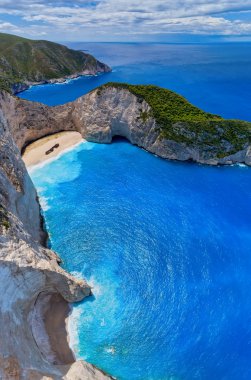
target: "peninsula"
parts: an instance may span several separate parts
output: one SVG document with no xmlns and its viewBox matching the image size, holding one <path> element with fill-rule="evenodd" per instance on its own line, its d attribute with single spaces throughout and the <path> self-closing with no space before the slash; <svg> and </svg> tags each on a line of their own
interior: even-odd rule
<svg viewBox="0 0 251 380">
<path fill-rule="evenodd" d="M 63 45 L 48 41 L 42 40 L 32 40 L 13 35 L 0 33 L 0 87 L 13 93 L 17 93 L 26 89 L 31 85 L 47 83 L 51 83 L 62 82 L 68 78 L 74 78 L 83 75 L 95 75 L 99 73 L 108 72 L 112 70 L 105 64 L 99 61 L 91 55 L 83 52 L 70 49 Z"/>
</svg>

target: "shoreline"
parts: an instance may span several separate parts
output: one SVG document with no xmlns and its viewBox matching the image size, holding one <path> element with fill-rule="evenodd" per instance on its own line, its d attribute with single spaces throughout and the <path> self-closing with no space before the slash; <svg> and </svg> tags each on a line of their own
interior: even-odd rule
<svg viewBox="0 0 251 380">
<path fill-rule="evenodd" d="M 89 71 L 73 74 L 64 77 L 45 80 L 37 82 L 33 82 L 15 83 L 13 84 L 11 89 L 13 95 L 16 95 L 25 91 L 29 90 L 31 87 L 36 86 L 54 84 L 65 84 L 71 81 L 79 79 L 82 77 L 98 76 L 107 73 L 112 72 L 112 69 L 105 71 L 99 71 L 95 72 Z"/>
<path fill-rule="evenodd" d="M 41 351 L 42 355 L 49 359 L 54 365 L 70 365 L 77 361 L 72 345 L 70 344 L 69 319 L 72 309 L 71 304 L 66 301 L 59 293 L 54 293 L 41 296 L 37 301 L 35 311 L 36 318 L 33 321 L 33 328 L 36 333 L 35 339 Z M 24 151 L 22 158 L 29 172 L 33 168 L 56 159 L 66 152 L 72 149 L 81 143 L 85 141 L 80 133 L 75 131 L 64 131 L 47 136 L 37 140 L 27 146 Z M 50 149 L 51 153 L 46 154 Z M 55 146 L 57 147 L 51 150 Z"/>
<path fill-rule="evenodd" d="M 70 304 L 66 301 L 63 298 L 60 294 L 55 293 L 51 295 L 50 299 L 48 302 L 47 308 L 44 314 L 44 326 L 48 337 L 50 348 L 53 354 L 55 364 L 71 364 L 75 362 L 76 358 L 74 353 L 70 345 L 70 337 L 68 329 L 68 323 L 69 317 L 71 310 Z"/>
<path fill-rule="evenodd" d="M 66 131 L 64 132 L 59 132 L 39 139 L 33 142 L 26 147 L 23 153 L 22 158 L 26 166 L 29 170 L 38 165 L 43 164 L 52 159 L 58 157 L 62 153 L 74 147 L 80 143 L 85 141 L 79 132 L 71 131 Z"/>
</svg>

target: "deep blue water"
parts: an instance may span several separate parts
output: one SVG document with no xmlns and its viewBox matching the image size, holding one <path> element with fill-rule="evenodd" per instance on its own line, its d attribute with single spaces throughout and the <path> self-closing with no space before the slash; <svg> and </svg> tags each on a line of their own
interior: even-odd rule
<svg viewBox="0 0 251 380">
<path fill-rule="evenodd" d="M 123 141 L 117 141 L 110 145 L 82 144 L 54 161 L 32 171 L 32 178 L 42 198 L 47 227 L 50 233 L 52 248 L 58 252 L 64 261 L 64 267 L 76 275 L 86 277 L 93 286 L 94 297 L 74 306 L 70 320 L 71 342 L 79 358 L 84 358 L 123 380 L 251 380 L 251 374 L 251 190 L 251 173 L 248 167 L 213 167 L 164 161 Z M 251 120 L 250 90 L 251 86 L 251 44 L 187 45 L 131 44 L 78 44 L 71 45 L 78 49 L 85 49 L 113 67 L 113 72 L 95 77 L 84 77 L 62 85 L 50 85 L 34 87 L 19 96 L 52 105 L 61 104 L 74 99 L 107 81 L 124 81 L 132 83 L 151 83 L 177 91 L 201 108 L 231 118 Z"/>
<path fill-rule="evenodd" d="M 251 121 L 251 104 L 250 99 L 251 77 L 251 43 L 237 43 L 202 45 L 145 44 L 86 43 L 76 43 L 69 46 L 78 49 L 85 49 L 112 67 L 114 72 L 96 77 L 84 77 L 63 85 L 58 84 L 34 87 L 20 94 L 22 98 L 43 102 L 49 105 L 56 105 L 71 101 L 100 85 L 109 81 L 128 82 L 134 84 L 154 84 L 171 89 L 185 96 L 188 100 L 206 111 L 216 113 L 228 118 L 237 118 Z"/>
<path fill-rule="evenodd" d="M 124 141 L 117 141 L 110 145 L 85 143 L 58 159 L 32 172 L 32 178 L 43 200 L 44 211 L 53 249 L 59 253 L 67 270 L 87 278 L 93 286 L 93 297 L 75 306 L 71 320 L 71 332 L 75 337 L 74 344 L 78 357 L 88 360 L 122 380 L 251 380 L 251 234 L 250 230 L 251 210 L 251 173 L 248 167 L 210 167 L 164 161 Z"/>
</svg>

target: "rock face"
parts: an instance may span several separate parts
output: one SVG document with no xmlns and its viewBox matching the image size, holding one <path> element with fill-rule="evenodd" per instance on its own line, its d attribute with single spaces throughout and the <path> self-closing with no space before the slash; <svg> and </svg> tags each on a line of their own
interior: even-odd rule
<svg viewBox="0 0 251 380">
<path fill-rule="evenodd" d="M 164 158 L 184 161 L 189 160 L 209 164 L 230 164 L 236 162 L 241 162 L 251 165 L 251 150 L 250 145 L 231 155 L 219 159 L 208 145 L 195 144 L 191 146 L 175 141 L 166 139 L 161 136 L 160 129 L 152 115 L 150 105 L 127 90 L 110 86 L 95 90 L 73 102 L 63 106 L 51 107 L 19 99 L 6 93 L 0 93 L 0 190 L 0 264 L 0 325 L 4 327 L 0 329 L 0 378 L 5 380 L 12 379 L 108 379 L 109 377 L 91 365 L 82 361 L 71 363 L 57 362 L 44 329 L 43 322 L 47 301 L 57 294 L 68 302 L 79 301 L 90 294 L 90 288 L 85 281 L 79 281 L 64 271 L 59 265 L 59 257 L 44 246 L 46 236 L 41 225 L 40 208 L 35 190 L 22 161 L 20 152 L 29 143 L 47 135 L 62 131 L 79 131 L 86 140 L 102 143 L 110 143 L 113 137 L 118 135 L 125 137 L 132 143 Z M 172 127 L 180 129 L 182 133 L 186 132 L 182 123 L 177 123 Z"/>
<path fill-rule="evenodd" d="M 251 148 L 250 143 L 242 150 L 230 155 L 226 153 L 223 158 L 219 158 L 211 145 L 201 144 L 195 140 L 193 145 L 190 145 L 176 141 L 164 138 L 158 125 L 152 115 L 151 109 L 146 101 L 136 96 L 126 89 L 117 88 L 111 86 L 96 90 L 78 99 L 69 106 L 72 107 L 72 117 L 78 131 L 81 132 L 84 138 L 89 141 L 104 143 L 110 143 L 115 135 L 126 137 L 131 143 L 143 148 L 163 158 L 184 161 L 193 161 L 205 164 L 215 165 L 220 164 L 229 164 L 241 162 L 251 166 Z M 184 123 L 178 122 L 171 126 L 179 130 L 181 135 L 186 129 Z M 229 143 L 226 140 L 225 145 Z"/>
<path fill-rule="evenodd" d="M 15 107 L 16 100 L 7 95 L 1 98 L 0 125 L 0 274 L 1 279 L 0 288 L 0 378 L 4 380 L 25 379 L 90 379 L 107 379 L 110 378 L 90 364 L 81 361 L 70 364 L 55 360 L 55 356 L 51 349 L 48 337 L 44 331 L 43 320 L 46 307 L 46 295 L 50 296 L 57 294 L 67 302 L 74 302 L 79 301 L 90 294 L 90 288 L 85 281 L 76 279 L 66 272 L 58 265 L 60 260 L 54 252 L 44 247 L 46 237 L 41 224 L 40 208 L 35 190 L 21 158 L 20 151 L 15 143 L 22 147 L 23 136 L 32 136 L 29 126 L 22 125 L 22 131 L 17 125 L 23 117 Z"/>
<path fill-rule="evenodd" d="M 29 143 L 48 134 L 68 130 L 79 131 L 86 140 L 101 143 L 110 143 L 115 135 L 122 136 L 127 138 L 131 143 L 143 148 L 163 158 L 182 161 L 192 161 L 209 165 L 243 163 L 251 166 L 251 146 L 248 142 L 239 151 L 233 151 L 230 142 L 221 137 L 220 129 L 217 137 L 219 144 L 217 148 L 210 143 L 203 142 L 202 139 L 206 140 L 206 132 L 194 137 L 193 144 L 189 144 L 179 141 L 179 137 L 189 134 L 190 139 L 193 133 L 187 128 L 184 122 L 173 123 L 172 128 L 177 132 L 177 140 L 164 138 L 161 129 L 152 115 L 151 108 L 146 101 L 136 96 L 127 89 L 108 86 L 103 88 L 99 88 L 73 102 L 62 106 L 52 107 L 15 98 L 4 94 L 0 100 L 4 112 L 12 127 L 12 135 L 17 146 L 22 149 Z"/>
</svg>

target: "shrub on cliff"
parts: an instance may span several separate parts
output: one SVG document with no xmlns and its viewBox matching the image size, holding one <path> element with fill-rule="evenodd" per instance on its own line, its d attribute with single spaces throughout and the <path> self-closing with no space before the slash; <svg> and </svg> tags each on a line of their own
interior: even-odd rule
<svg viewBox="0 0 251 380">
<path fill-rule="evenodd" d="M 251 141 L 251 123 L 238 120 L 226 120 L 219 116 L 204 111 L 193 105 L 183 97 L 170 90 L 151 85 L 132 85 L 124 83 L 114 83 L 110 82 L 100 87 L 99 92 L 103 88 L 112 87 L 125 89 L 137 96 L 140 101 L 145 100 L 151 108 L 152 115 L 155 119 L 160 129 L 161 137 L 188 145 L 207 145 L 218 154 L 222 156 L 229 155 L 245 148 Z M 145 123 L 147 119 L 145 114 L 141 118 Z"/>
</svg>

